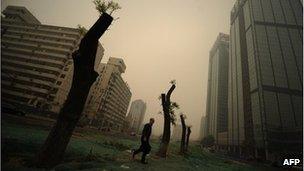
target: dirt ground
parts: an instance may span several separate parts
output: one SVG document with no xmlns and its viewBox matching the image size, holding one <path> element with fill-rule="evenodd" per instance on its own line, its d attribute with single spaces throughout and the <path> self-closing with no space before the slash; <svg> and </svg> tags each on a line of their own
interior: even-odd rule
<svg viewBox="0 0 304 171">
<path fill-rule="evenodd" d="M 149 164 L 145 165 L 139 163 L 140 155 L 132 162 L 131 157 L 130 150 L 138 147 L 140 142 L 138 137 L 132 137 L 120 134 L 102 133 L 96 130 L 91 129 L 77 128 L 74 133 L 67 149 L 64 161 L 52 169 L 55 171 L 80 170 L 88 170 L 92 171 L 97 170 L 105 171 L 116 170 L 146 170 L 165 171 L 176 170 L 230 170 L 278 170 L 262 164 L 251 164 L 234 161 L 229 158 L 206 152 L 201 150 L 198 144 L 190 144 L 189 154 L 182 156 L 178 154 L 179 148 L 179 144 L 175 143 L 171 143 L 169 149 L 169 154 L 166 159 L 158 158 L 155 154 L 159 144 L 158 140 L 152 140 L 151 144 L 152 148 L 151 154 L 147 158 Z M 24 117 L 8 115 L 2 115 L 1 127 L 2 137 L 1 145 L 2 157 L 2 170 L 8 171 L 13 170 L 32 170 L 39 171 L 44 169 L 31 168 L 27 167 L 27 163 L 31 160 L 43 143 L 54 121 L 35 117 Z"/>
</svg>

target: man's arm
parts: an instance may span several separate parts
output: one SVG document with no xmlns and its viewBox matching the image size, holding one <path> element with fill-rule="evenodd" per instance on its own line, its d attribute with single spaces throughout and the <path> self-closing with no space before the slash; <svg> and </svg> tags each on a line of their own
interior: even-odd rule
<svg viewBox="0 0 304 171">
<path fill-rule="evenodd" d="M 146 124 L 143 129 L 142 134 L 144 142 L 145 141 L 147 140 L 147 137 L 148 125 Z"/>
</svg>

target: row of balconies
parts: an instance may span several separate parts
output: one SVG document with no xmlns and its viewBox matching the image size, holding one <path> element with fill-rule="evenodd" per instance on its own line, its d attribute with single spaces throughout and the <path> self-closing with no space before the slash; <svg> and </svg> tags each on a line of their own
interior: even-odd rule
<svg viewBox="0 0 304 171">
<path fill-rule="evenodd" d="M 66 54 L 71 52 L 73 49 L 72 47 L 68 48 L 59 48 L 55 46 L 52 46 L 52 44 L 48 44 L 43 42 L 34 41 L 30 41 L 26 39 L 14 38 L 12 38 L 2 37 L 2 43 L 4 43 L 9 46 L 15 46 L 19 47 L 19 46 L 23 47 L 25 46 L 30 48 L 31 49 L 36 49 L 38 48 L 42 50 L 46 50 L 46 52 L 50 52 L 55 53 L 66 55 Z"/>
<path fill-rule="evenodd" d="M 123 87 L 118 86 L 120 85 L 115 85 L 114 88 L 115 93 L 120 96 L 122 96 L 124 101 L 129 101 L 129 100 L 131 96 L 131 94 L 128 94 L 128 91 L 130 90 L 123 89 Z"/>
<path fill-rule="evenodd" d="M 45 34 L 54 37 L 63 37 L 69 39 L 78 39 L 80 38 L 80 34 L 79 32 L 75 34 L 68 33 L 64 33 L 48 31 L 40 29 L 29 27 L 28 27 L 24 25 L 23 26 L 21 25 L 7 24 L 4 22 L 1 23 L 3 28 L 14 30 L 18 30 L 23 31 L 32 32 L 40 34 Z"/>
<path fill-rule="evenodd" d="M 12 67 L 4 66 L 2 66 L 2 72 L 10 73 L 11 75 L 26 77 L 34 79 L 36 79 L 44 81 L 51 83 L 55 83 L 57 78 L 55 77 L 48 77 L 41 75 L 43 74 L 39 75 L 38 76 L 37 72 L 30 71 L 28 70 L 24 70 Z"/>
<path fill-rule="evenodd" d="M 112 115 L 118 118 L 122 119 L 126 116 L 123 115 L 126 115 L 120 112 L 122 111 L 118 111 L 115 107 L 114 109 L 114 106 L 110 105 L 107 105 L 110 103 L 104 103 L 102 109 L 103 112 L 107 112 Z"/>
<path fill-rule="evenodd" d="M 32 57 L 38 58 L 40 60 L 45 60 L 51 62 L 66 62 L 68 59 L 69 58 L 65 56 L 64 58 L 62 57 L 52 55 L 48 54 L 44 54 L 35 52 L 35 53 L 31 50 L 20 48 L 12 47 L 8 47 L 4 45 L 2 45 L 2 53 L 3 55 L 5 51 L 5 54 L 13 56 L 17 55 L 20 56 L 27 58 Z"/>
<path fill-rule="evenodd" d="M 117 100 L 111 97 L 109 97 L 109 99 L 108 97 L 106 101 L 108 105 L 109 104 L 110 104 L 109 106 L 117 112 L 121 114 L 119 115 L 125 116 L 127 111 L 126 108 L 122 107 L 122 105 L 118 103 L 114 100 Z"/>
<path fill-rule="evenodd" d="M 14 63 L 16 61 L 7 61 L 6 59 L 2 59 L 2 68 L 10 71 L 12 75 L 14 75 L 18 76 L 19 74 L 18 74 L 19 72 L 24 73 L 31 74 L 27 76 L 29 76 L 33 78 L 35 78 L 46 81 L 52 81 L 57 79 L 59 75 L 55 74 L 53 74 L 42 72 L 25 64 L 23 65 L 18 64 Z M 45 78 L 47 79 L 41 79 L 41 77 Z M 12 72 L 16 71 L 15 74 Z M 22 74 L 21 75 L 25 76 L 26 75 Z"/>
<path fill-rule="evenodd" d="M 15 83 L 24 85 L 28 87 L 36 87 L 42 89 L 43 89 L 50 92 L 55 93 L 57 92 L 58 88 L 53 88 L 53 86 L 43 83 L 37 83 L 37 81 L 29 78 L 22 77 L 18 77 L 14 78 L 4 74 L 3 72 L 1 75 L 1 81 L 7 81 L 11 83 Z"/>
<path fill-rule="evenodd" d="M 8 38 L 23 39 L 28 40 L 35 41 L 48 44 L 52 44 L 54 46 L 59 46 L 71 48 L 75 47 L 78 44 L 79 40 L 76 40 L 74 41 L 62 39 L 49 37 L 38 35 L 33 34 L 29 33 L 23 33 L 23 34 L 18 32 L 9 30 L 3 31 L 3 27 L 2 30 L 2 36 Z"/>
<path fill-rule="evenodd" d="M 3 39 L 14 41 L 29 42 L 44 45 L 51 47 L 58 48 L 59 50 L 64 49 L 73 49 L 75 47 L 74 43 L 67 43 L 55 41 L 49 41 L 48 39 L 44 38 L 40 38 L 36 36 L 24 35 L 7 34 L 3 34 L 2 36 L 2 40 Z"/>
<path fill-rule="evenodd" d="M 113 77 L 115 77 L 114 79 L 119 81 L 117 82 L 116 80 L 116 84 L 120 85 L 118 86 L 121 87 L 123 92 L 124 92 L 130 96 L 131 96 L 131 92 L 129 88 L 122 78 L 120 74 L 114 72 L 113 75 Z"/>
<path fill-rule="evenodd" d="M 113 113 L 106 111 L 105 110 L 104 115 L 106 120 L 108 120 L 112 121 L 117 124 L 121 123 L 120 124 L 122 125 L 125 119 L 124 117 L 122 118 L 123 117 L 118 117 L 115 115 L 113 115 Z"/>
<path fill-rule="evenodd" d="M 110 88 L 107 88 L 111 91 L 113 91 L 114 90 L 116 94 L 120 96 L 120 98 L 121 98 L 125 101 L 129 101 L 129 100 L 131 96 L 131 94 L 130 96 L 127 92 L 130 90 L 126 91 L 124 91 L 123 88 L 125 85 L 121 86 L 115 83 L 118 83 L 116 82 L 110 82 L 108 86 Z"/>
<path fill-rule="evenodd" d="M 129 103 L 129 101 L 122 100 L 119 95 L 116 94 L 115 96 L 110 96 L 113 94 L 110 94 L 107 99 L 108 101 L 108 99 L 112 101 L 116 107 L 117 106 L 119 109 L 120 107 L 122 111 L 126 111 Z"/>
<path fill-rule="evenodd" d="M 10 80 L 3 80 L 2 78 L 1 83 L 1 85 L 8 86 L 11 88 L 17 88 L 24 89 L 37 92 L 39 94 L 50 94 L 51 92 L 51 91 L 38 87 L 32 86 L 28 86 L 22 83 L 15 81 L 14 79 Z"/>
<path fill-rule="evenodd" d="M 40 72 L 43 72 L 51 74 L 56 75 L 58 76 L 63 67 L 65 66 L 63 62 L 58 62 L 56 63 L 50 62 L 43 60 L 32 58 L 20 57 L 18 53 L 18 55 L 6 55 L 4 52 L 2 55 L 2 61 L 8 61 L 5 63 L 11 63 L 11 65 L 15 64 L 16 67 L 17 65 L 25 69 L 27 68 L 23 67 L 22 66 L 28 66 L 33 67 L 29 70 L 34 70 L 34 69 Z"/>
<path fill-rule="evenodd" d="M 48 99 L 53 99 L 54 97 L 49 94 L 48 91 L 42 91 L 42 89 L 37 89 L 32 87 L 30 88 L 25 88 L 24 85 L 16 84 L 9 83 L 5 81 L 2 81 L 1 84 L 2 91 L 5 92 L 8 90 L 12 91 L 13 92 L 17 92 L 30 95 L 37 97 Z"/>
<path fill-rule="evenodd" d="M 66 27 L 62 27 L 47 25 L 43 25 L 35 24 L 20 22 L 12 20 L 6 20 L 4 17 L 1 22 L 1 24 L 6 25 L 12 25 L 22 27 L 29 29 L 36 29 L 44 31 L 52 32 L 57 33 L 62 33 L 74 35 L 78 35 L 80 34 L 78 30 L 79 29 Z"/>
<path fill-rule="evenodd" d="M 25 43 L 14 41 L 4 40 L 0 43 L 4 46 L 7 47 L 11 47 L 22 48 L 30 50 L 34 52 L 45 52 L 49 54 L 52 54 L 57 55 L 63 57 L 69 56 L 71 53 L 71 51 L 69 50 L 65 50 L 63 51 L 57 50 L 53 48 L 44 48 L 40 45 L 35 44 Z"/>
<path fill-rule="evenodd" d="M 112 86 L 108 88 L 109 93 L 114 96 L 119 100 L 117 101 L 127 101 L 127 100 L 124 96 L 122 92 L 121 94 L 117 91 L 117 87 L 114 87 L 112 84 Z"/>
<path fill-rule="evenodd" d="M 43 80 L 35 79 L 31 77 L 26 76 L 16 75 L 12 73 L 7 73 L 7 71 L 3 70 L 1 74 L 1 75 L 3 78 L 8 77 L 11 79 L 17 79 L 21 81 L 25 81 L 32 82 L 38 84 L 40 84 L 42 86 L 49 86 L 53 87 L 54 85 L 52 82 L 50 85 L 50 83 Z"/>
<path fill-rule="evenodd" d="M 121 103 L 114 101 L 116 102 L 114 102 L 116 106 L 118 106 L 122 113 L 124 113 L 124 115 L 126 115 L 128 104 L 129 104 L 128 101 L 123 101 L 123 103 Z"/>
<path fill-rule="evenodd" d="M 12 101 L 24 103 L 28 103 L 31 98 L 33 98 L 33 96 L 29 97 L 30 96 L 23 94 L 25 93 L 14 92 L 16 91 L 4 90 L 6 91 L 2 91 L 1 94 L 1 101 L 5 101 L 4 100 L 8 101 Z"/>
<path fill-rule="evenodd" d="M 9 29 L 11 30 L 5 30 L 1 32 L 5 33 L 3 35 L 7 34 L 8 35 L 17 35 L 21 37 L 23 36 L 30 37 L 34 38 L 39 39 L 47 40 L 51 42 L 69 43 L 70 45 L 75 46 L 77 45 L 79 39 L 74 39 L 59 37 L 55 36 L 51 36 L 42 34 L 35 33 L 33 32 L 29 32 L 21 30 L 15 30 Z M 4 27 L 3 29 L 5 29 Z"/>
<path fill-rule="evenodd" d="M 23 92 L 23 93 L 18 92 L 14 91 L 6 90 L 1 93 L 2 97 L 2 102 L 11 104 L 15 105 L 19 107 L 23 107 L 18 105 L 21 105 L 19 104 L 29 106 L 42 107 L 42 105 L 47 104 L 56 104 L 51 102 L 52 100 L 52 98 L 47 100 L 44 99 L 46 98 L 37 98 L 37 96 L 31 94 L 27 94 Z"/>
<path fill-rule="evenodd" d="M 80 37 L 80 35 L 76 35 L 71 37 L 68 36 L 68 34 L 61 33 L 57 34 L 52 34 L 52 32 L 44 31 L 37 31 L 39 30 L 24 27 L 20 27 L 15 25 L 5 25 L 5 24 L 0 27 L 2 27 L 8 31 L 8 30 L 12 31 L 21 32 L 25 32 L 37 35 L 39 35 L 47 37 L 59 38 L 61 39 L 73 41 L 73 40 L 81 38 Z"/>
</svg>

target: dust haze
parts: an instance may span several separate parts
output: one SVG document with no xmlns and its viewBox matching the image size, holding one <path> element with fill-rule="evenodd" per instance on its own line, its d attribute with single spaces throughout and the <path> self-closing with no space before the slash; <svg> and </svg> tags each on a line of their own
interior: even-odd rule
<svg viewBox="0 0 304 171">
<path fill-rule="evenodd" d="M 147 104 L 147 109 L 144 122 L 148 121 L 150 117 L 154 117 L 156 121 L 153 130 L 153 134 L 158 135 L 162 134 L 163 120 L 163 116 L 158 114 L 162 109 L 158 98 L 162 92 L 166 92 L 170 87 L 170 80 L 175 79 L 177 82 L 177 87 L 173 93 L 171 99 L 180 105 L 180 109 L 176 111 L 177 116 L 181 111 L 187 115 L 186 123 L 193 126 L 192 139 L 198 139 L 201 118 L 205 113 L 207 91 L 207 83 L 209 52 L 219 32 L 229 33 L 229 23 L 230 11 L 235 0 L 152 0 L 116 0 L 122 8 L 113 15 L 117 19 L 100 41 L 105 49 L 105 53 L 102 62 L 106 62 L 109 57 L 118 57 L 123 59 L 127 67 L 126 71 L 122 76 L 128 83 L 131 89 L 132 95 L 131 101 L 138 99 L 144 100 Z M 89 28 L 99 16 L 91 0 L 2 0 L 1 10 L 5 9 L 7 5 L 14 5 L 25 6 L 36 17 L 44 24 L 71 27 L 75 27 L 79 24 Z"/>
</svg>

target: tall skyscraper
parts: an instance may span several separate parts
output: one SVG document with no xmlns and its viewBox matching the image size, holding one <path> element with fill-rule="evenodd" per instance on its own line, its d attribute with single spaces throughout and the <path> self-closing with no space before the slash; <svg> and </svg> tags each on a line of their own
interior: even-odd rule
<svg viewBox="0 0 304 171">
<path fill-rule="evenodd" d="M 99 76 L 96 81 L 91 88 L 86 103 L 84 112 L 84 116 L 90 120 L 89 124 L 98 128 L 102 129 L 120 131 L 123 129 L 127 111 L 130 101 L 132 94 L 129 87 L 127 83 L 123 79 L 121 74 L 125 72 L 126 66 L 122 59 L 118 58 L 110 57 L 107 64 L 101 63 L 98 70 Z"/>
<path fill-rule="evenodd" d="M 202 116 L 201 119 L 200 131 L 199 140 L 201 140 L 205 137 L 207 136 L 207 127 L 206 116 Z"/>
<path fill-rule="evenodd" d="M 206 113 L 207 131 L 206 131 L 208 135 L 212 135 L 215 139 L 216 145 L 227 145 L 227 143 L 223 143 L 219 144 L 218 138 L 219 139 L 227 138 L 227 129 L 228 131 L 227 122 L 228 124 L 227 117 L 228 85 L 228 69 L 229 47 L 229 36 L 220 32 L 209 54 L 209 61 L 208 84 L 207 100 L 206 109 Z"/>
<path fill-rule="evenodd" d="M 73 71 L 73 66 L 72 53 L 78 46 L 82 36 L 77 28 L 73 28 L 61 27 L 41 24 L 25 7 L 13 6 L 8 6 L 3 12 L 1 20 L 1 98 L 2 105 L 8 104 L 13 105 L 21 110 L 34 110 L 39 109 L 40 112 L 34 112 L 40 114 L 45 111 L 50 116 L 56 117 L 63 105 L 66 99 L 71 86 Z M 98 66 L 103 55 L 104 50 L 100 44 L 96 56 L 95 67 Z"/>
<path fill-rule="evenodd" d="M 139 99 L 134 101 L 133 101 L 131 105 L 129 113 L 127 117 L 128 123 L 129 121 L 129 126 L 131 130 L 137 133 L 140 133 L 140 127 L 143 123 L 144 115 L 145 117 L 146 108 L 146 104 L 143 100 Z"/>
<path fill-rule="evenodd" d="M 302 121 L 303 117 L 302 108 L 302 65 L 303 61 L 302 48 L 302 27 L 302 3 L 298 0 L 238 0 L 235 4 L 231 12 L 230 45 L 229 71 L 228 118 L 228 135 L 230 151 L 241 154 L 244 152 L 254 152 L 256 156 L 264 157 L 270 159 L 286 151 L 293 152 L 302 151 Z"/>
</svg>

